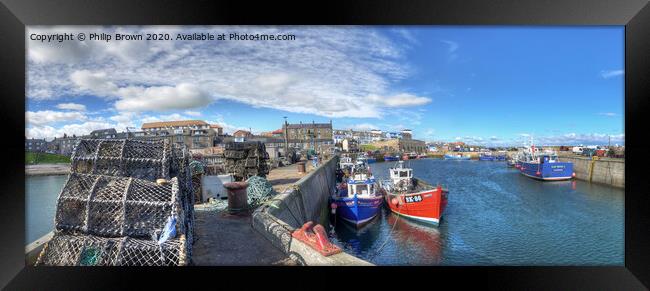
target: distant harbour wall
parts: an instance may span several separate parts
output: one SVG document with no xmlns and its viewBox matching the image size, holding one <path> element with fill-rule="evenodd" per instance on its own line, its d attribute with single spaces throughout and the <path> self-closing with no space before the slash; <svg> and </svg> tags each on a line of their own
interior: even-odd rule
<svg viewBox="0 0 650 291">
<path fill-rule="evenodd" d="M 593 159 L 588 157 L 574 156 L 562 156 L 558 158 L 564 162 L 572 162 L 574 170 L 577 179 L 603 184 L 609 185 L 614 187 L 623 188 L 625 187 L 625 163 L 624 159 L 604 158 Z"/>
<path fill-rule="evenodd" d="M 301 265 L 373 265 L 368 262 L 353 256 L 344 252 L 326 257 L 302 242 L 294 239 L 291 235 L 293 231 L 299 228 L 308 221 L 312 221 L 316 224 L 328 224 L 328 199 L 335 188 L 335 173 L 339 157 L 334 157 L 317 168 L 295 183 L 293 187 L 278 195 L 268 204 L 261 206 L 253 213 L 252 226 L 275 246 L 283 251 Z"/>
</svg>

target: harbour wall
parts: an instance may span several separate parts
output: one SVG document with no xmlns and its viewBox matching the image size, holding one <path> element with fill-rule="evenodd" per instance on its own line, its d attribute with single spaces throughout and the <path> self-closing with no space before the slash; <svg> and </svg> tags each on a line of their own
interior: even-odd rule
<svg viewBox="0 0 650 291">
<path fill-rule="evenodd" d="M 574 156 L 560 156 L 559 159 L 564 162 L 572 162 L 574 170 L 577 179 L 608 185 L 615 187 L 624 188 L 625 186 L 625 163 L 624 159 L 604 158 L 593 159 L 588 157 Z"/>
<path fill-rule="evenodd" d="M 331 194 L 335 189 L 335 173 L 339 157 L 333 157 L 295 183 L 292 187 L 277 195 L 267 204 L 260 207 L 252 214 L 252 226 L 275 246 L 283 251 L 301 265 L 372 265 L 372 264 L 344 252 L 326 257 L 304 243 L 294 239 L 291 235 L 293 231 L 301 227 L 304 223 L 311 221 L 322 224 L 328 224 L 328 200 Z"/>
</svg>

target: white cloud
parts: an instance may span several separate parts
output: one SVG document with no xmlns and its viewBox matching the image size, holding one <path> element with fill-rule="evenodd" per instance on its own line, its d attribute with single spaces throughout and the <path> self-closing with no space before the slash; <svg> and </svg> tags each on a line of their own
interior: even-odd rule
<svg viewBox="0 0 650 291">
<path fill-rule="evenodd" d="M 191 116 L 198 117 L 196 116 L 201 116 L 202 114 L 201 112 L 197 111 L 184 111 L 184 114 Z"/>
<path fill-rule="evenodd" d="M 93 72 L 86 70 L 79 70 L 81 71 L 76 71 L 71 74 L 70 78 L 75 85 L 80 89 L 86 92 L 97 95 L 103 97 L 114 97 L 118 89 L 117 85 L 112 82 L 108 79 L 107 74 L 103 72 Z"/>
<path fill-rule="evenodd" d="M 82 104 L 72 103 L 61 103 L 57 105 L 56 104 L 56 108 L 64 110 L 71 110 L 80 111 L 84 111 L 86 110 L 86 106 Z"/>
<path fill-rule="evenodd" d="M 61 137 L 66 133 L 69 137 L 74 135 L 79 136 L 87 135 L 93 130 L 109 128 L 114 127 L 114 125 L 109 123 L 104 122 L 92 121 L 82 123 L 68 124 L 63 126 L 59 128 L 55 128 L 49 125 L 41 126 L 29 127 L 25 129 L 25 133 L 28 138 L 43 138 L 51 141 L 54 137 Z"/>
<path fill-rule="evenodd" d="M 373 95 L 368 97 L 370 101 L 382 104 L 388 107 L 397 107 L 414 106 L 423 105 L 431 102 L 431 99 L 426 97 L 421 97 L 405 93 L 401 93 L 403 94 L 399 94 L 391 96 L 385 96 L 385 97 Z"/>
<path fill-rule="evenodd" d="M 186 109 L 200 107 L 208 105 L 213 100 L 201 88 L 193 84 L 187 83 L 182 83 L 176 86 L 144 87 L 129 87 L 121 88 L 117 91 L 121 99 L 115 103 L 115 109 L 123 111 L 162 111 L 174 109 Z"/>
<path fill-rule="evenodd" d="M 351 126 L 347 127 L 354 130 L 361 130 L 365 131 L 378 129 L 380 128 L 374 125 L 375 124 L 365 123 L 361 123 L 359 124 L 355 124 Z"/>
<path fill-rule="evenodd" d="M 94 95 L 117 101 L 112 104 L 119 111 L 156 111 L 198 108 L 216 100 L 225 99 L 259 107 L 331 117 L 367 117 L 376 118 L 384 116 L 387 108 L 419 105 L 429 103 L 429 97 L 415 95 L 411 92 L 392 90 L 392 84 L 409 76 L 412 69 L 403 55 L 408 45 L 395 42 L 378 29 L 363 27 L 235 27 L 211 26 L 182 27 L 184 33 L 287 33 L 296 35 L 296 41 L 229 41 L 211 42 L 167 41 L 100 41 L 45 43 L 27 40 L 29 54 L 27 97 L 37 99 L 54 99 L 76 95 Z M 94 27 L 56 27 L 57 31 L 80 31 L 100 33 L 142 33 L 161 32 L 175 34 L 181 27 Z M 48 33 L 55 30 L 42 27 L 28 27 L 28 32 Z M 368 96 L 382 96 L 383 102 L 368 103 Z"/>
<path fill-rule="evenodd" d="M 619 115 L 616 113 L 609 112 L 605 112 L 603 113 L 599 113 L 599 115 L 610 117 L 615 117 Z"/>
<path fill-rule="evenodd" d="M 37 112 L 29 111 L 26 112 L 26 123 L 29 125 L 39 126 L 58 122 L 71 121 L 78 121 L 87 119 L 85 115 L 79 112 L 65 112 L 57 111 L 46 110 L 42 111 L 35 111 Z"/>
<path fill-rule="evenodd" d="M 606 79 L 622 75 L 624 74 L 624 71 L 622 70 L 602 70 L 600 73 L 602 78 Z"/>
</svg>

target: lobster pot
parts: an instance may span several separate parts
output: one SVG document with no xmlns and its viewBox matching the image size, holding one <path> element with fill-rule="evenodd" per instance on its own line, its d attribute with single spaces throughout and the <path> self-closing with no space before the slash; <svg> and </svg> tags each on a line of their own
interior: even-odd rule
<svg viewBox="0 0 650 291">
<path fill-rule="evenodd" d="M 183 266 L 188 264 L 187 243 L 183 234 L 174 239 L 169 240 L 159 245 L 156 241 L 137 239 L 128 237 L 114 238 L 107 238 L 91 235 L 69 234 L 58 232 L 44 247 L 35 265 L 43 266 Z"/>
<path fill-rule="evenodd" d="M 177 216 L 176 228 L 177 234 L 186 234 L 188 220 L 187 211 L 182 202 L 183 198 L 179 190 L 177 178 L 172 179 L 170 183 L 163 185 L 141 179 L 100 175 L 71 173 L 58 199 L 55 220 L 55 226 L 57 230 L 73 231 L 107 237 L 124 236 L 150 239 L 159 235 L 170 216 Z"/>
<path fill-rule="evenodd" d="M 77 144 L 73 152 L 71 159 L 71 172 L 89 174 L 96 174 L 114 176 L 124 176 L 154 181 L 159 178 L 169 179 L 171 177 L 169 172 L 171 153 L 171 146 L 167 140 L 159 140 L 153 141 L 122 139 L 82 139 Z"/>
<path fill-rule="evenodd" d="M 190 163 L 190 155 L 186 148 L 175 144 L 172 146 L 171 155 L 172 156 L 169 170 L 170 172 L 170 176 L 178 178 L 178 182 L 179 194 L 182 208 L 185 212 L 187 224 L 187 238 L 189 242 L 193 242 L 194 224 L 193 226 L 194 216 L 194 206 L 195 200 L 193 194 L 194 187 L 192 181 L 191 170 L 189 165 Z"/>
<path fill-rule="evenodd" d="M 253 176 L 266 176 L 269 171 L 267 161 L 269 158 L 265 148 L 265 144 L 261 142 L 232 142 L 226 144 L 224 152 L 225 164 L 225 170 L 227 173 L 231 173 L 239 180 L 243 180 Z"/>
</svg>

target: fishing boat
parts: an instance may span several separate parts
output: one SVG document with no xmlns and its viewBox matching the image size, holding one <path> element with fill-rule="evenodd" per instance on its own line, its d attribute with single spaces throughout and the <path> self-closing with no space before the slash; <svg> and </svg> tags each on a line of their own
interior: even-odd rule
<svg viewBox="0 0 650 291">
<path fill-rule="evenodd" d="M 459 154 L 445 154 L 444 157 L 445 160 L 470 160 L 470 156 L 466 156 Z"/>
<path fill-rule="evenodd" d="M 376 158 L 373 157 L 365 153 L 361 154 L 357 159 L 358 160 L 360 160 L 368 164 L 377 162 L 376 161 Z"/>
<path fill-rule="evenodd" d="M 505 154 L 501 155 L 498 155 L 494 156 L 494 160 L 497 161 L 506 161 L 507 158 Z"/>
<path fill-rule="evenodd" d="M 397 156 L 392 156 L 387 154 L 387 155 L 384 156 L 384 161 L 398 161 L 399 159 L 399 157 Z"/>
<path fill-rule="evenodd" d="M 340 169 L 347 169 L 351 168 L 355 166 L 355 163 L 352 162 L 352 158 L 347 156 L 341 156 L 339 162 Z"/>
<path fill-rule="evenodd" d="M 408 158 L 411 159 L 416 159 L 418 156 L 418 154 L 414 152 L 410 152 L 412 153 L 408 153 Z"/>
<path fill-rule="evenodd" d="M 536 152 L 534 145 L 532 145 L 529 153 L 524 155 L 524 159 L 520 163 L 519 170 L 522 175 L 535 179 L 545 181 L 569 180 L 575 177 L 575 173 L 573 171 L 573 163 L 569 162 L 560 162 L 558 159 L 557 154 L 551 151 L 539 153 Z"/>
<path fill-rule="evenodd" d="M 443 188 L 439 185 L 434 187 L 422 180 L 413 177 L 413 169 L 404 166 L 403 161 L 399 161 L 397 165 L 390 169 L 390 179 L 383 180 L 379 182 L 380 190 L 384 196 L 386 204 L 393 213 L 421 222 L 433 225 L 439 225 L 442 216 L 447 205 L 448 198 L 448 190 Z"/>
<path fill-rule="evenodd" d="M 514 157 L 507 157 L 506 159 L 506 163 L 508 167 L 515 167 L 516 163 L 516 158 Z"/>
<path fill-rule="evenodd" d="M 488 152 L 484 153 L 481 153 L 479 157 L 479 160 L 482 161 L 493 161 L 495 160 L 495 156 Z"/>
<path fill-rule="evenodd" d="M 336 204 L 336 215 L 344 221 L 353 225 L 358 228 L 365 225 L 377 216 L 383 202 L 383 198 L 381 194 L 377 192 L 375 179 L 367 166 L 355 166 L 349 176 L 337 185 L 336 195 L 332 197 L 331 202 Z"/>
</svg>

